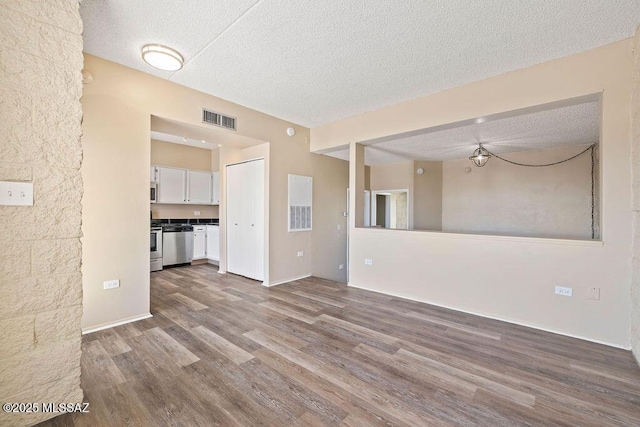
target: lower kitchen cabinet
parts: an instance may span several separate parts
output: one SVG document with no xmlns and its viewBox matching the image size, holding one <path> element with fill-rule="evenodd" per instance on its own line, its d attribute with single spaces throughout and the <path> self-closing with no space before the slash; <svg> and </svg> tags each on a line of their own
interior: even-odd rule
<svg viewBox="0 0 640 427">
<path fill-rule="evenodd" d="M 220 234 L 218 225 L 207 225 L 206 228 L 206 256 L 208 260 L 219 262 L 220 258 Z"/>
<path fill-rule="evenodd" d="M 207 239 L 206 226 L 194 226 L 194 234 L 193 243 L 194 247 L 193 252 L 193 260 L 203 259 L 207 258 Z"/>
</svg>

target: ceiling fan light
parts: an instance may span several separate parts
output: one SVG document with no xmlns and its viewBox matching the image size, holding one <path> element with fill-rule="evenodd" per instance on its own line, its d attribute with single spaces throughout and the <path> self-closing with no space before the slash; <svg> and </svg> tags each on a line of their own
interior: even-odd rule
<svg viewBox="0 0 640 427">
<path fill-rule="evenodd" d="M 483 148 L 480 143 L 479 146 L 476 150 L 474 150 L 473 154 L 469 159 L 473 162 L 476 167 L 483 167 L 488 161 L 492 157 L 487 150 Z"/>
<path fill-rule="evenodd" d="M 148 44 L 142 47 L 142 57 L 145 62 L 158 69 L 166 71 L 176 71 L 182 68 L 184 61 L 183 57 L 175 50 L 165 46 L 157 44 Z"/>
</svg>

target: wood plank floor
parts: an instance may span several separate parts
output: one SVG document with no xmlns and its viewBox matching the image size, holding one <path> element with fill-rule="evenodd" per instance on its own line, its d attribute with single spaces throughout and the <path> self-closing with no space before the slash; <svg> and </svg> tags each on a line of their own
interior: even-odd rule
<svg viewBox="0 0 640 427">
<path fill-rule="evenodd" d="M 268 289 L 236 275 L 220 275 L 213 266 L 201 265 L 153 272 L 151 283 L 152 318 L 83 336 L 82 383 L 91 413 L 64 415 L 43 424 L 54 426 L 251 426 L 255 425 L 284 426 L 478 425 L 483 426 L 548 425 L 595 426 L 640 426 L 640 371 L 630 352 L 358 289 L 313 277 Z"/>
</svg>

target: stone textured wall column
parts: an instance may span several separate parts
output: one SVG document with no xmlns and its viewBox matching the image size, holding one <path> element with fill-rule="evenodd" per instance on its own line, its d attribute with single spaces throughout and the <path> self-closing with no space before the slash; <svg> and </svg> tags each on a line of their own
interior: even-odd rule
<svg viewBox="0 0 640 427">
<path fill-rule="evenodd" d="M 633 50 L 634 48 L 633 57 L 634 59 L 632 77 L 631 127 L 632 135 L 632 156 L 631 163 L 633 178 L 633 216 L 634 238 L 633 240 L 634 252 L 632 263 L 633 268 L 632 273 L 631 302 L 631 342 L 632 350 L 636 360 L 640 365 L 640 27 L 638 27 L 634 39 Z"/>
<path fill-rule="evenodd" d="M 80 172 L 82 153 L 80 142 L 82 113 L 80 99 L 82 92 L 82 24 L 77 0 L 0 0 L 0 180 L 34 182 L 34 205 L 30 207 L 0 206 L 0 402 L 24 402 L 73 403 L 82 402 L 83 394 L 80 385 L 81 326 L 82 306 L 81 250 L 82 179 Z M 39 412 L 27 415 L 0 412 L 0 425 L 31 425 L 56 415 Z"/>
</svg>

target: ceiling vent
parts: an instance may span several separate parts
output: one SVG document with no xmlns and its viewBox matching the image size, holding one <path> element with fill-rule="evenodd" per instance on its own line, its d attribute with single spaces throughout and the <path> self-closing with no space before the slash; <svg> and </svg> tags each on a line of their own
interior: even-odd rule
<svg viewBox="0 0 640 427">
<path fill-rule="evenodd" d="M 202 122 L 213 125 L 222 127 L 227 129 L 236 130 L 236 118 L 228 116 L 223 115 L 219 113 L 202 108 Z"/>
</svg>

